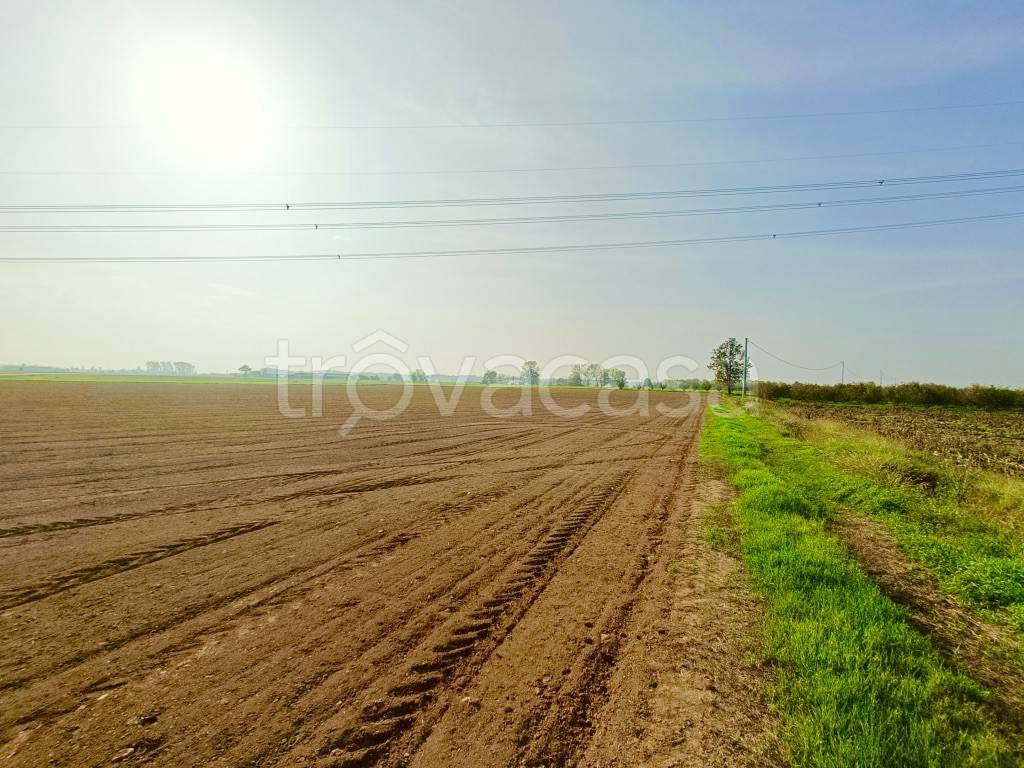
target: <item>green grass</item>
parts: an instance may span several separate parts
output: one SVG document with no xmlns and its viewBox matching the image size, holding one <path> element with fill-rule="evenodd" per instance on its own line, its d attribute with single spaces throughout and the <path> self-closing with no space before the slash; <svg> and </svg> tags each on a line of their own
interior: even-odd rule
<svg viewBox="0 0 1024 768">
<path fill-rule="evenodd" d="M 15 381 L 99 383 L 173 384 L 232 384 L 277 385 L 279 380 L 275 377 L 207 374 L 188 376 L 134 374 L 70 374 L 49 373 L 45 374 L 0 374 L 0 383 Z M 289 383 L 294 386 L 311 386 L 312 380 L 309 375 L 292 374 Z M 372 386 L 393 385 L 397 382 L 368 380 L 359 382 L 359 386 Z M 326 378 L 323 383 L 327 386 L 347 385 L 347 380 L 334 378 Z"/>
<path fill-rule="evenodd" d="M 962 468 L 862 430 L 828 421 L 808 421 L 768 407 L 766 416 L 785 430 L 800 434 L 800 457 L 778 456 L 778 462 L 804 488 L 832 505 L 846 507 L 878 519 L 886 525 L 902 549 L 937 575 L 941 587 L 993 620 L 1008 623 L 1024 632 L 1024 483 L 1022 479 Z M 815 472 L 799 476 L 808 459 L 815 463 Z"/>
<path fill-rule="evenodd" d="M 728 504 L 713 504 L 708 507 L 704 513 L 703 536 L 708 545 L 713 549 L 737 557 L 741 556 L 740 542 L 732 511 Z"/>
<path fill-rule="evenodd" d="M 103 374 L 75 373 L 71 374 L 53 373 L 31 374 L 0 374 L 0 384 L 7 382 L 64 382 L 97 383 L 158 384 L 248 384 L 277 385 L 277 378 L 261 376 L 207 375 L 184 376 L 133 374 Z M 568 392 L 586 390 L 599 391 L 605 387 L 583 386 L 565 386 L 546 385 L 546 389 Z M 289 382 L 291 386 L 311 387 L 312 381 L 307 373 L 304 377 L 294 373 Z M 358 382 L 359 387 L 380 386 L 400 386 L 400 382 L 367 380 Z M 346 386 L 348 380 L 327 378 L 323 382 L 325 386 Z M 654 389 L 653 393 L 666 392 L 691 392 L 706 394 L 703 390 Z M 468 389 L 481 388 L 488 386 L 480 382 L 466 382 L 462 385 Z M 512 383 L 501 383 L 492 385 L 501 388 L 520 388 L 524 385 Z M 451 389 L 456 382 L 440 382 L 442 389 Z M 420 382 L 408 382 L 413 386 L 428 386 Z M 638 391 L 633 387 L 628 387 L 625 392 Z"/>
<path fill-rule="evenodd" d="M 201 384 L 266 384 L 277 385 L 278 381 L 277 377 L 205 374 L 190 376 L 132 374 L 54 373 L 31 374 L 24 373 L 0 374 L 0 382 L 22 382 L 26 381 L 45 382 L 116 383 Z M 295 372 L 290 378 L 290 384 L 310 386 L 312 381 L 308 373 L 304 374 Z M 358 386 L 371 386 L 400 385 L 400 382 L 387 381 L 361 380 Z M 599 387 L 585 386 L 550 386 L 551 389 L 578 390 L 603 389 Z M 327 378 L 322 382 L 328 386 L 347 385 L 348 381 L 344 379 Z M 509 388 L 519 388 L 524 385 L 512 383 L 501 383 L 490 386 Z M 480 382 L 465 382 L 463 386 L 480 388 L 487 386 Z M 456 382 L 440 382 L 442 387 L 452 387 Z M 426 386 L 426 383 L 408 382 L 411 386 Z"/>
<path fill-rule="evenodd" d="M 190 376 L 127 374 L 48 374 L 0 374 L 0 383 L 15 381 L 56 382 L 165 384 L 233 384 L 278 385 L 277 377 L 205 374 Z M 289 383 L 293 386 L 311 387 L 312 381 L 309 375 L 292 374 Z M 358 383 L 360 387 L 371 386 L 400 385 L 396 382 L 365 380 Z M 347 379 L 327 378 L 322 382 L 327 386 L 343 386 L 348 384 Z M 469 382 L 465 386 L 483 386 L 476 382 Z M 423 384 L 409 382 L 413 386 L 424 386 Z M 447 381 L 442 386 L 452 386 Z M 506 385 L 510 387 L 520 385 Z"/>
<path fill-rule="evenodd" d="M 946 666 L 927 639 L 908 625 L 900 608 L 885 597 L 826 528 L 835 477 L 816 448 L 783 435 L 772 425 L 735 409 L 713 407 L 702 436 L 702 458 L 721 467 L 741 493 L 733 507 L 740 534 L 740 546 L 753 588 L 765 605 L 763 653 L 779 672 L 774 696 L 790 761 L 796 766 L 880 768 L 891 766 L 997 766 L 1018 764 L 990 719 L 986 691 L 969 678 Z"/>
<path fill-rule="evenodd" d="M 259 377 L 204 375 L 184 376 L 132 374 L 63 374 L 50 373 L 46 374 L 0 374 L 0 382 L 23 382 L 27 381 L 44 382 L 112 383 L 173 384 L 277 384 L 276 379 Z"/>
</svg>

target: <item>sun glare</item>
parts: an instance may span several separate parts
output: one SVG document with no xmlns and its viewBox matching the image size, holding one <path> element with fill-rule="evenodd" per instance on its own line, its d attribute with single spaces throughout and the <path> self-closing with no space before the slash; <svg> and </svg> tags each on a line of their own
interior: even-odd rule
<svg viewBox="0 0 1024 768">
<path fill-rule="evenodd" d="M 252 164 L 260 155 L 268 135 L 266 98 L 259 78 L 243 59 L 229 52 L 184 44 L 155 51 L 140 68 L 140 90 L 144 124 L 155 135 L 162 146 L 172 148 L 180 157 L 219 166 L 243 166 Z"/>
</svg>

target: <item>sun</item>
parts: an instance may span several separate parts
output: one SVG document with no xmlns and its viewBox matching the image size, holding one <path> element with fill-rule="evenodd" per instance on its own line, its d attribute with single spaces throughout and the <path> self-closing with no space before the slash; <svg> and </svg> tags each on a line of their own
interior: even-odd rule
<svg viewBox="0 0 1024 768">
<path fill-rule="evenodd" d="M 144 125 L 165 149 L 170 149 L 183 160 L 190 159 L 215 166 L 234 167 L 251 165 L 261 156 L 268 138 L 268 104 L 263 81 L 247 61 L 229 50 L 187 43 L 154 50 L 146 58 L 139 70 L 140 105 Z"/>
</svg>

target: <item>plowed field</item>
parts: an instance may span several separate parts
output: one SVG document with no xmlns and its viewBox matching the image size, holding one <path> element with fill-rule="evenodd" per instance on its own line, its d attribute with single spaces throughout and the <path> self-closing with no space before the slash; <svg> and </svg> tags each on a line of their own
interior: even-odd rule
<svg viewBox="0 0 1024 768">
<path fill-rule="evenodd" d="M 363 422 L 347 437 L 337 431 L 348 412 L 342 387 L 328 387 L 325 418 L 286 419 L 278 414 L 274 386 L 8 382 L 0 387 L 0 762 L 8 765 L 315 766 L 387 766 L 638 765 L 652 755 L 642 739 L 658 679 L 651 639 L 678 599 L 664 573 L 681 551 L 680 534 L 698 496 L 694 451 L 703 408 L 696 394 L 651 393 L 651 414 L 612 418 L 595 409 L 574 420 L 547 414 L 535 394 L 534 415 L 496 420 L 480 410 L 480 389 L 467 388 L 453 416 L 440 416 L 428 388 L 418 387 L 408 411 L 392 421 Z M 397 388 L 364 387 L 363 401 L 378 408 L 397 400 Z M 561 390 L 554 397 L 565 406 L 598 400 L 594 390 Z M 652 408 L 659 401 L 684 412 L 666 417 Z M 495 401 L 511 405 L 521 390 L 508 388 Z M 637 392 L 615 392 L 613 402 L 634 402 Z"/>
</svg>

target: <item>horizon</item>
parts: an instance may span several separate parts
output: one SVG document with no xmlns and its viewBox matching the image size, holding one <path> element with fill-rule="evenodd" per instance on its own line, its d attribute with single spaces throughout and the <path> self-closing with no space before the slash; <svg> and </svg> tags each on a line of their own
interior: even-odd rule
<svg viewBox="0 0 1024 768">
<path fill-rule="evenodd" d="M 203 370 L 198 368 L 188 373 L 146 371 L 142 364 L 131 368 L 108 368 L 100 366 L 59 366 L 29 363 L 15 364 L 0 362 L 0 377 L 73 376 L 162 378 L 232 378 L 269 379 L 278 377 L 283 369 L 253 366 L 250 371 L 244 372 L 240 368 L 233 370 Z M 956 389 L 989 388 L 1008 390 L 1024 390 L 1024 387 L 1005 386 L 972 379 L 969 384 L 957 384 L 919 379 L 894 380 L 848 377 L 843 381 L 813 381 L 796 377 L 789 379 L 775 379 L 760 377 L 753 368 L 748 381 L 755 383 L 811 384 L 816 386 L 853 385 L 898 386 L 910 384 L 951 387 Z M 354 373 L 343 369 L 324 370 L 324 379 L 356 377 L 366 377 L 366 382 L 396 383 L 389 378 L 396 372 L 389 368 L 373 368 Z M 480 383 L 484 373 L 493 369 L 481 368 L 480 372 L 474 372 L 463 375 L 457 372 L 439 371 L 425 374 L 427 381 L 440 384 Z M 716 388 L 725 385 L 715 381 L 715 374 L 701 365 L 704 375 L 674 376 L 653 380 L 656 385 L 662 380 L 671 386 L 675 383 L 706 381 Z M 587 388 L 606 388 L 613 384 L 565 384 L 566 375 L 540 378 L 541 386 L 567 386 Z M 289 376 L 297 376 L 297 382 L 305 384 L 314 372 L 310 369 L 290 369 Z M 496 386 L 519 386 L 510 374 L 504 373 L 505 378 L 496 382 Z M 634 387 L 644 379 L 633 376 L 625 379 Z M 407 380 L 407 384 L 426 383 Z"/>
<path fill-rule="evenodd" d="M 521 766 L 861 768 L 1024 765 L 1024 357 L 1018 353 L 1024 318 L 1024 2 L 785 0 L 776 3 L 400 0 L 8 0 L 0 5 L 0 279 L 0 510 L 0 753 L 4 766 L 315 766 L 319 768 L 517 768 Z"/>
<path fill-rule="evenodd" d="M 452 371 L 464 355 L 516 354 L 540 360 L 568 353 L 595 360 L 628 353 L 650 362 L 679 353 L 704 363 L 722 338 L 751 336 L 777 357 L 810 369 L 846 363 L 859 377 L 1021 386 L 1024 361 L 1012 354 L 1024 307 L 1019 243 L 1024 145 L 1016 129 L 1024 112 L 1024 9 L 1008 2 L 965 8 L 952 4 L 709 7 L 655 4 L 638 8 L 572 3 L 527 14 L 496 3 L 472 6 L 303 3 L 284 5 L 49 2 L 5 5 L 0 59 L 8 76 L 0 87 L 7 158 L 0 170 L 0 294 L 7 308 L 0 360 L 131 368 L 148 359 L 190 360 L 201 370 L 229 370 L 266 359 L 282 337 L 306 355 L 345 355 L 354 341 L 382 327 Z M 103 211 L 106 205 L 245 206 L 281 203 L 364 205 L 355 209 Z M 830 382 L 835 373 L 802 371 L 759 352 L 754 359 L 766 379 Z M 567 200 L 399 209 L 366 204 L 523 197 Z M 647 194 L 780 185 L 774 191 L 677 200 Z M 835 184 L 951 174 L 963 179 L 872 188 Z M 218 261 L 262 255 L 289 257 L 283 261 Z M 302 254 L 365 260 L 295 261 Z M 906 223 L 966 221 L 905 229 Z"/>
</svg>

